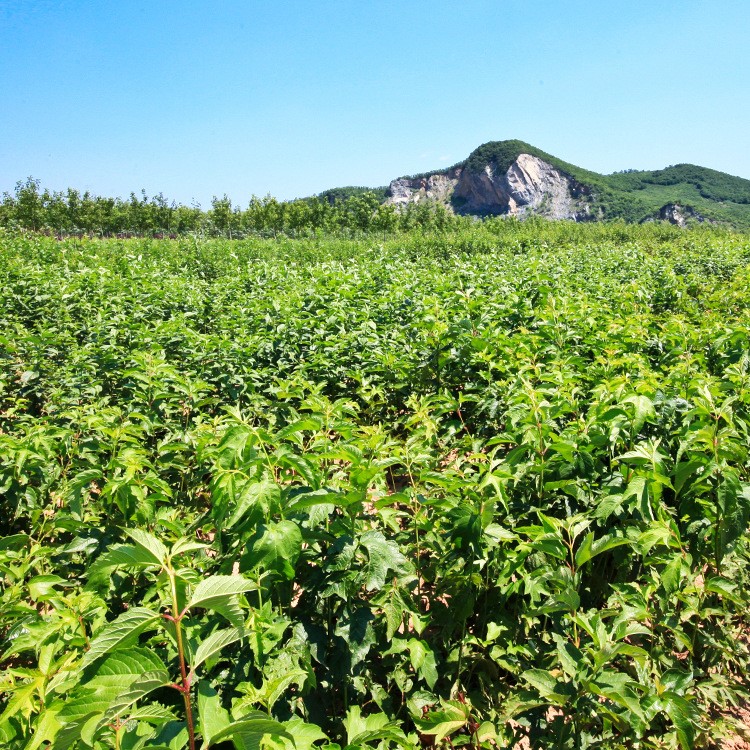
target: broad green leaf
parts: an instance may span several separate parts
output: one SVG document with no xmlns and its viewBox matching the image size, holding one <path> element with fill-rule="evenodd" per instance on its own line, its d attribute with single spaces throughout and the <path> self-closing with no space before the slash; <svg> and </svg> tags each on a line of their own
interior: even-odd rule
<svg viewBox="0 0 750 750">
<path fill-rule="evenodd" d="M 465 708 L 452 701 L 443 702 L 441 710 L 431 711 L 424 717 L 415 719 L 415 724 L 422 734 L 432 736 L 432 742 L 433 746 L 439 746 L 443 740 L 461 729 L 467 724 L 469 717 Z"/>
<path fill-rule="evenodd" d="M 127 691 L 118 694 L 115 700 L 111 703 L 106 712 L 104 721 L 110 721 L 116 717 L 121 717 L 130 706 L 150 693 L 171 683 L 169 673 L 163 668 L 143 673 L 138 679 L 131 683 Z"/>
<path fill-rule="evenodd" d="M 520 676 L 535 688 L 543 698 L 550 700 L 557 705 L 562 705 L 568 702 L 570 690 L 570 686 L 560 681 L 548 672 L 544 670 L 535 668 L 524 671 Z"/>
<path fill-rule="evenodd" d="M 278 465 L 291 470 L 300 475 L 311 488 L 315 490 L 320 488 L 320 472 L 307 458 L 291 452 L 286 446 L 282 446 L 276 451 L 275 456 Z"/>
<path fill-rule="evenodd" d="M 285 750 L 315 750 L 317 742 L 328 738 L 317 725 L 305 722 L 299 716 L 283 722 L 283 724 L 288 734 L 288 736 L 278 738 Z"/>
<path fill-rule="evenodd" d="M 368 607 L 359 607 L 352 613 L 347 612 L 339 621 L 334 632 L 338 636 L 344 639 L 348 647 L 352 668 L 364 660 L 377 640 L 372 624 L 375 617 Z"/>
<path fill-rule="evenodd" d="M 36 723 L 29 741 L 23 748 L 23 750 L 36 750 L 45 742 L 52 744 L 55 739 L 62 726 L 61 722 L 57 718 L 62 706 L 56 701 L 56 705 L 50 706 L 44 709 Z"/>
<path fill-rule="evenodd" d="M 593 558 L 602 553 L 620 546 L 631 544 L 631 540 L 623 537 L 616 537 L 611 535 L 607 535 L 595 540 L 593 532 L 589 532 L 584 539 L 576 553 L 575 559 L 577 567 L 580 567 Z"/>
<path fill-rule="evenodd" d="M 214 737 L 227 727 L 232 722 L 229 713 L 222 705 L 220 696 L 215 689 L 205 681 L 201 681 L 198 686 L 198 712 L 200 731 L 203 741 L 203 746 L 208 747 Z"/>
<path fill-rule="evenodd" d="M 584 657 L 580 650 L 568 640 L 557 634 L 552 634 L 557 646 L 557 654 L 564 672 L 569 677 L 574 680 L 580 678 L 583 670 L 583 665 Z"/>
<path fill-rule="evenodd" d="M 674 692 L 668 691 L 661 696 L 666 705 L 666 712 L 675 727 L 682 750 L 692 750 L 695 745 L 695 736 L 700 720 L 700 712 L 695 704 Z"/>
<path fill-rule="evenodd" d="M 642 395 L 633 395 L 624 399 L 622 403 L 628 403 L 633 404 L 634 412 L 632 427 L 632 438 L 636 437 L 640 432 L 648 418 L 654 416 L 655 412 L 653 401 L 647 397 Z"/>
<path fill-rule="evenodd" d="M 233 627 L 227 629 L 216 631 L 203 640 L 196 649 L 193 656 L 191 668 L 193 672 L 206 661 L 219 654 L 223 648 L 241 639 L 244 634 L 241 628 Z"/>
<path fill-rule="evenodd" d="M 184 721 L 170 721 L 160 727 L 155 737 L 150 740 L 151 743 L 147 747 L 151 750 L 153 744 L 154 749 L 159 748 L 165 750 L 182 750 L 188 746 L 188 742 L 189 736 L 187 727 Z"/>
<path fill-rule="evenodd" d="M 184 538 L 178 540 L 172 547 L 169 552 L 169 557 L 172 558 L 182 554 L 206 549 L 210 545 L 189 539 Z"/>
<path fill-rule="evenodd" d="M 271 511 L 279 506 L 281 494 L 279 486 L 273 481 L 267 477 L 260 481 L 249 480 L 243 484 L 236 500 L 236 504 L 229 517 L 223 525 L 223 528 L 232 529 L 243 520 L 250 510 L 258 509 L 262 519 L 268 516 Z"/>
<path fill-rule="evenodd" d="M 149 723 L 160 724 L 165 721 L 173 720 L 175 715 L 172 709 L 162 706 L 157 703 L 152 703 L 138 708 L 128 714 L 128 721 L 136 720 L 141 721 L 145 721 Z"/>
<path fill-rule="evenodd" d="M 368 562 L 364 568 L 365 578 L 365 586 L 368 591 L 380 590 L 384 585 L 388 572 L 401 573 L 409 569 L 408 561 L 400 551 L 397 543 L 391 540 L 387 540 L 380 531 L 370 530 L 361 535 L 359 539 L 360 545 L 366 549 L 368 554 Z"/>
<path fill-rule="evenodd" d="M 113 570 L 118 567 L 133 567 L 137 568 L 160 567 L 160 563 L 156 562 L 154 555 L 151 551 L 139 545 L 120 545 L 100 556 L 89 569 L 88 574 L 90 584 L 98 585 L 102 579 L 107 579 Z"/>
<path fill-rule="evenodd" d="M 79 689 L 70 697 L 66 700 L 64 705 L 58 714 L 59 721 L 64 725 L 70 725 L 70 732 L 80 734 L 82 726 L 90 719 L 96 717 L 97 722 L 117 697 L 119 689 L 100 690 L 90 689 Z M 59 734 L 56 740 L 56 744 L 62 741 Z"/>
<path fill-rule="evenodd" d="M 93 676 L 82 684 L 87 688 L 102 690 L 113 688 L 123 691 L 145 672 L 167 671 L 166 666 L 153 650 L 135 647 L 125 649 L 119 649 L 112 651 L 101 659 Z"/>
<path fill-rule="evenodd" d="M 249 692 L 247 696 L 251 698 L 253 703 L 259 703 L 270 710 L 291 685 L 303 685 L 309 673 L 299 669 L 291 669 L 278 675 L 276 675 L 264 681 L 261 687 Z"/>
<path fill-rule="evenodd" d="M 434 653 L 430 647 L 426 642 L 413 638 L 408 643 L 410 659 L 412 666 L 426 682 L 428 686 L 432 689 L 437 681 L 438 675 Z"/>
<path fill-rule="evenodd" d="M 197 607 L 205 609 L 214 609 L 218 606 L 230 603 L 236 595 L 249 591 L 258 589 L 256 583 L 239 575 L 215 575 L 202 580 L 195 588 L 186 608 L 190 610 Z"/>
<path fill-rule="evenodd" d="M 242 742 L 259 742 L 262 737 L 267 734 L 292 738 L 283 724 L 259 712 L 254 713 L 233 722 L 215 734 L 211 739 L 210 746 L 214 746 L 222 741 L 232 739 L 235 743 Z"/>
<path fill-rule="evenodd" d="M 35 697 L 44 691 L 45 683 L 44 676 L 37 671 L 35 674 L 31 674 L 32 679 L 28 682 L 17 684 L 12 691 L 10 698 L 7 702 L 0 717 L 0 724 L 19 713 L 26 715 L 31 714 L 33 709 Z"/>
<path fill-rule="evenodd" d="M 730 601 L 740 604 L 742 600 L 736 595 L 737 584 L 718 576 L 712 576 L 705 580 L 704 586 L 705 590 L 719 594 Z"/>
<path fill-rule="evenodd" d="M 355 746 L 381 740 L 389 740 L 397 742 L 400 746 L 405 746 L 406 739 L 398 723 L 389 719 L 385 713 L 374 713 L 363 716 L 359 706 L 351 706 L 348 710 L 343 723 L 347 733 L 347 746 Z"/>
<path fill-rule="evenodd" d="M 682 556 L 676 553 L 667 564 L 662 571 L 661 578 L 662 584 L 666 593 L 671 595 L 678 590 L 682 574 Z"/>
<path fill-rule="evenodd" d="M 301 530 L 297 524 L 291 521 L 280 521 L 261 528 L 252 542 L 252 546 L 242 558 L 242 569 L 249 570 L 258 569 L 275 573 L 290 581 L 294 578 L 294 566 L 301 553 L 303 541 Z"/>
<path fill-rule="evenodd" d="M 92 736 L 96 733 L 110 699 L 103 699 L 96 695 L 96 691 L 90 691 L 82 696 L 72 701 L 68 701 L 58 715 L 63 725 L 56 735 L 52 745 L 53 750 L 70 750 L 79 740 L 83 739 L 85 744 L 92 745 Z M 87 702 L 92 707 L 86 711 Z"/>
<path fill-rule="evenodd" d="M 161 618 L 158 613 L 143 607 L 135 607 L 124 612 L 113 621 L 104 626 L 92 641 L 89 649 L 82 660 L 82 669 L 86 667 L 100 657 L 126 644 L 148 629 L 152 629 Z"/>
<path fill-rule="evenodd" d="M 28 581 L 29 595 L 33 601 L 44 601 L 56 594 L 55 587 L 61 585 L 71 585 L 64 579 L 55 575 L 40 575 L 32 578 Z"/>
<path fill-rule="evenodd" d="M 168 556 L 168 551 L 162 542 L 152 535 L 140 529 L 134 528 L 124 530 L 127 535 L 132 539 L 141 550 L 150 554 L 155 565 L 162 566 L 165 562 Z"/>
</svg>

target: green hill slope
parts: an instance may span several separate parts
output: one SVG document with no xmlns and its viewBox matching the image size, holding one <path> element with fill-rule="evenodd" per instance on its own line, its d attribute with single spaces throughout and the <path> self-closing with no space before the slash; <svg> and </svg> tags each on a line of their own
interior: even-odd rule
<svg viewBox="0 0 750 750">
<path fill-rule="evenodd" d="M 728 225 L 738 229 L 750 230 L 750 180 L 692 164 L 681 164 L 654 171 L 628 170 L 608 175 L 596 173 L 560 159 L 528 143 L 518 140 L 490 141 L 478 147 L 465 160 L 450 168 L 445 168 L 407 178 L 412 179 L 446 173 L 459 166 L 471 172 L 480 172 L 490 164 L 496 174 L 506 172 L 520 154 L 528 154 L 543 160 L 588 189 L 593 216 L 605 220 L 621 218 L 629 222 L 640 222 L 657 218 L 662 208 L 671 204 L 680 205 L 696 221 L 705 220 Z M 384 195 L 382 188 L 376 188 L 378 196 Z"/>
<path fill-rule="evenodd" d="M 669 204 L 677 204 L 708 220 L 732 225 L 737 228 L 750 229 L 750 180 L 691 164 L 681 164 L 654 171 L 640 171 L 632 170 L 606 175 L 587 170 L 562 160 L 518 139 L 485 143 L 477 148 L 464 163 L 466 169 L 479 172 L 490 163 L 498 171 L 505 172 L 520 154 L 526 153 L 544 160 L 582 184 L 591 187 L 594 208 L 603 219 L 621 218 L 631 222 L 640 222 L 657 216 L 661 208 Z"/>
</svg>

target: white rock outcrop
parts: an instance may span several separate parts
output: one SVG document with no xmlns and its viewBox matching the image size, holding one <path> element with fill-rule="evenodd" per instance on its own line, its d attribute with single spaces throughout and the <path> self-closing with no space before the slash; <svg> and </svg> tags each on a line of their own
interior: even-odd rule
<svg viewBox="0 0 750 750">
<path fill-rule="evenodd" d="M 658 214 L 658 218 L 663 221 L 667 221 L 671 223 L 684 228 L 692 222 L 704 223 L 705 222 L 713 224 L 714 222 L 708 220 L 691 208 L 674 203 L 670 203 L 662 207 Z"/>
<path fill-rule="evenodd" d="M 590 218 L 587 189 L 540 158 L 527 154 L 520 154 L 505 173 L 496 173 L 491 163 L 479 172 L 471 172 L 459 166 L 446 172 L 414 178 L 401 178 L 390 183 L 388 202 L 399 206 L 428 199 L 444 203 L 461 213 L 485 215 L 506 214 L 522 217 L 529 215 L 540 215 L 555 219 L 585 220 Z"/>
<path fill-rule="evenodd" d="M 397 205 L 403 205 L 428 200 L 449 203 L 462 171 L 461 167 L 455 167 L 445 173 L 437 173 L 415 178 L 404 177 L 390 182 L 387 202 Z"/>
<path fill-rule="evenodd" d="M 557 219 L 587 219 L 588 212 L 584 190 L 573 179 L 562 173 L 553 166 L 539 158 L 528 154 L 520 154 L 505 173 L 495 173 L 491 164 L 478 173 L 466 173 L 454 191 L 454 197 L 463 201 L 463 210 L 469 213 L 492 214 L 507 214 L 522 217 L 532 214 Z"/>
</svg>

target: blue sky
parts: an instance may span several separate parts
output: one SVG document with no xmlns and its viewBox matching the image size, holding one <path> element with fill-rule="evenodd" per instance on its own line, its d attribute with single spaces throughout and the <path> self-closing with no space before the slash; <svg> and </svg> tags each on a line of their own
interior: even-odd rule
<svg viewBox="0 0 750 750">
<path fill-rule="evenodd" d="M 485 141 L 520 138 L 575 164 L 601 172 L 691 162 L 750 178 L 750 4 L 745 0 L 616 1 L 488 0 L 308 0 L 183 2 L 0 0 L 0 193 L 31 174 L 52 190 L 72 186 L 104 195 L 127 196 L 131 190 L 207 205 L 213 195 L 226 194 L 244 206 L 252 194 L 291 198 L 346 184 L 381 185 L 396 177 L 456 163 Z"/>
</svg>

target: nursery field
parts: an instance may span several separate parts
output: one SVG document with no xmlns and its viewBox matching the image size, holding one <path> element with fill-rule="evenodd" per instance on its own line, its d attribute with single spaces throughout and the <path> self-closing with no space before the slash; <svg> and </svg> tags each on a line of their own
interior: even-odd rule
<svg viewBox="0 0 750 750">
<path fill-rule="evenodd" d="M 712 748 L 731 727 L 732 708 L 746 704 L 750 651 L 750 237 L 714 229 L 490 220 L 445 233 L 302 239 L 63 240 L 30 234 L 0 233 L 0 745 L 10 750 L 235 748 L 241 750 L 448 748 Z"/>
</svg>

